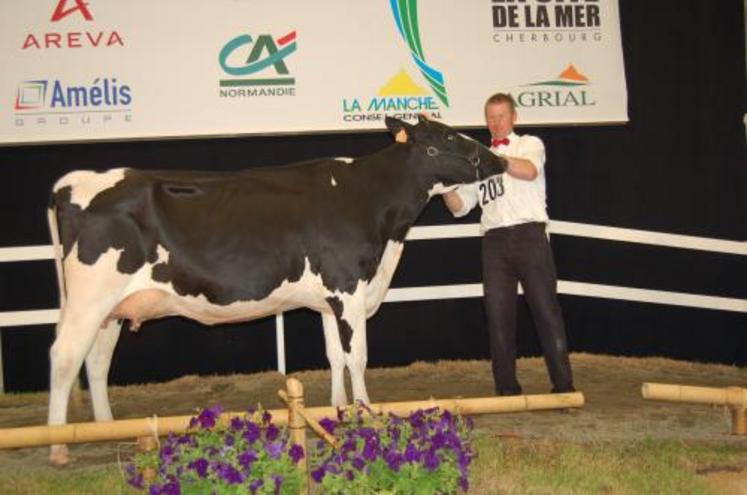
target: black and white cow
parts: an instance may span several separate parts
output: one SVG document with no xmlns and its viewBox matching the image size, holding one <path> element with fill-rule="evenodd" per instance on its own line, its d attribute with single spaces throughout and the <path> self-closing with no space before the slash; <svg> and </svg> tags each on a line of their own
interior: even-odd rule
<svg viewBox="0 0 747 495">
<path fill-rule="evenodd" d="M 350 371 L 354 399 L 369 402 L 363 377 L 366 364 L 366 321 L 380 306 L 401 255 L 406 234 L 432 196 L 504 171 L 507 163 L 485 147 L 445 125 L 421 118 L 416 126 L 388 117 L 386 123 L 398 141 L 377 153 L 354 160 L 342 158 L 312 160 L 287 166 L 231 172 L 147 171 L 123 168 L 103 172 L 77 171 L 66 174 L 54 186 L 49 213 L 50 227 L 56 250 L 62 309 L 56 339 L 51 349 L 50 425 L 66 424 L 68 399 L 72 384 L 85 358 L 95 420 L 112 420 L 107 393 L 107 375 L 120 328 L 119 320 L 129 319 L 134 330 L 144 321 L 177 314 L 208 324 L 245 321 L 299 307 L 320 311 L 331 372 L 332 405 L 345 405 L 344 367 Z M 58 444 L 51 449 L 50 459 L 57 464 L 69 461 L 66 447 Z"/>
</svg>

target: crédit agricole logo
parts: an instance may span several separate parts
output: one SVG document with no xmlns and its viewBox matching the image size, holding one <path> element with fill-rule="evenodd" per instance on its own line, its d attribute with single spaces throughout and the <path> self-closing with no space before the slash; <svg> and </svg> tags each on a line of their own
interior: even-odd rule
<svg viewBox="0 0 747 495">
<path fill-rule="evenodd" d="M 238 98 L 262 96 L 295 96 L 295 82 L 285 60 L 297 50 L 296 34 L 295 30 L 278 37 L 268 34 L 260 34 L 255 38 L 250 34 L 242 34 L 233 38 L 224 45 L 219 54 L 219 64 L 226 77 L 219 81 L 219 97 L 224 98 Z"/>
</svg>

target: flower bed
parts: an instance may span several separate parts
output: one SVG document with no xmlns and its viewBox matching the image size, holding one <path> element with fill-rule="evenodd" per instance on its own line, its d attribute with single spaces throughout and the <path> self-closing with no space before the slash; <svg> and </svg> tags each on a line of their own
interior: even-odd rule
<svg viewBox="0 0 747 495">
<path fill-rule="evenodd" d="M 309 468 L 316 492 L 332 494 L 449 494 L 468 490 L 468 468 L 474 456 L 470 441 L 471 422 L 458 415 L 436 409 L 419 410 L 404 418 L 393 415 L 378 415 L 361 405 L 338 411 L 337 419 L 326 418 L 319 423 L 339 440 L 340 449 L 336 449 L 322 440 L 316 440 L 310 457 Z M 138 454 L 127 468 L 129 484 L 152 494 L 298 494 L 303 487 L 305 477 L 298 464 L 305 454 L 301 446 L 291 445 L 287 429 L 275 427 L 268 412 L 250 411 L 243 417 L 232 417 L 227 428 L 220 428 L 216 421 L 222 409 L 217 406 L 203 410 L 190 423 L 190 429 L 183 435 L 170 435 L 156 451 Z"/>
<path fill-rule="evenodd" d="M 350 493 L 363 494 L 387 493 L 398 494 L 449 494 L 468 489 L 468 468 L 474 456 L 470 441 L 471 421 L 438 409 L 419 410 L 404 418 L 391 414 L 387 415 L 364 414 L 365 406 L 339 411 L 337 421 L 326 419 L 321 422 L 323 427 L 338 438 L 342 447 L 337 451 L 323 441 L 318 441 L 312 454 L 311 477 L 323 488 L 323 493 L 338 494 Z"/>
<path fill-rule="evenodd" d="M 128 482 L 136 488 L 147 489 L 151 495 L 200 494 L 279 494 L 298 495 L 303 485 L 305 476 L 297 464 L 305 455 L 302 446 L 290 444 L 287 429 L 281 430 L 272 423 L 270 413 L 259 411 L 250 411 L 243 417 L 233 417 L 226 429 L 218 428 L 217 419 L 222 410 L 218 405 L 201 411 L 199 415 L 191 420 L 189 429 L 184 435 L 170 435 L 160 446 L 159 450 L 135 455 L 133 463 L 127 466 Z"/>
</svg>

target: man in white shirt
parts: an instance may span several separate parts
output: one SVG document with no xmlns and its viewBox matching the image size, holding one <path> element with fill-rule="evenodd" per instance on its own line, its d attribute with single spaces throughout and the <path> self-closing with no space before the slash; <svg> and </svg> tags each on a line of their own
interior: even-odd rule
<svg viewBox="0 0 747 495">
<path fill-rule="evenodd" d="M 479 203 L 482 210 L 481 222 L 484 299 L 489 331 L 496 393 L 500 395 L 518 395 L 523 392 L 516 376 L 516 322 L 517 282 L 521 284 L 535 324 L 552 384 L 552 392 L 557 393 L 574 391 L 572 375 L 562 314 L 556 295 L 557 277 L 552 253 L 546 234 L 547 221 L 544 166 L 545 162 L 545 150 L 541 139 L 530 135 L 518 135 L 512 131 L 517 118 L 513 96 L 499 93 L 490 97 L 485 104 L 486 122 L 492 136 L 491 151 L 507 158 L 508 168 L 505 174 L 494 176 L 476 184 L 463 186 L 442 196 L 446 205 L 456 217 L 464 216 Z"/>
</svg>

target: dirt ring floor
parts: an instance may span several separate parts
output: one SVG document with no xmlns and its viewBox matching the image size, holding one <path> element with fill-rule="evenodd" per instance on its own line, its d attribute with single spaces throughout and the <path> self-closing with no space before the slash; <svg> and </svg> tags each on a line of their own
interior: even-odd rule
<svg viewBox="0 0 747 495">
<path fill-rule="evenodd" d="M 585 394 L 586 407 L 568 414 L 549 411 L 505 414 L 475 417 L 476 432 L 499 437 L 546 438 L 579 442 L 583 441 L 646 438 L 714 441 L 744 444 L 747 453 L 747 438 L 730 435 L 730 412 L 722 407 L 644 401 L 641 397 L 641 383 L 646 382 L 673 383 L 719 387 L 732 386 L 747 386 L 747 369 L 728 366 L 693 363 L 659 358 L 631 358 L 581 354 L 574 354 L 571 358 L 577 388 Z M 110 388 L 112 409 L 116 419 L 192 414 L 196 408 L 219 404 L 234 412 L 260 403 L 266 408 L 281 408 L 276 390 L 284 388 L 285 377 L 277 372 L 263 372 L 257 374 L 207 377 L 187 376 L 167 383 Z M 493 392 L 489 361 L 444 361 L 435 363 L 416 363 L 407 367 L 371 369 L 367 371 L 368 392 L 373 402 L 488 396 Z M 0 428 L 45 424 L 47 411 L 47 393 L 0 396 Z M 82 468 L 115 462 L 133 450 L 131 444 L 102 443 L 70 446 L 74 468 Z M 528 358 L 518 361 L 519 377 L 526 394 L 547 393 L 550 388 L 544 363 L 540 358 Z M 307 406 L 329 405 L 329 370 L 292 373 L 305 385 Z M 0 452 L 0 467 L 11 469 L 45 465 L 47 457 L 47 448 L 33 448 Z M 80 401 L 71 403 L 70 422 L 91 421 L 92 415 L 87 394 Z M 747 471 L 728 474 L 747 486 Z"/>
</svg>

